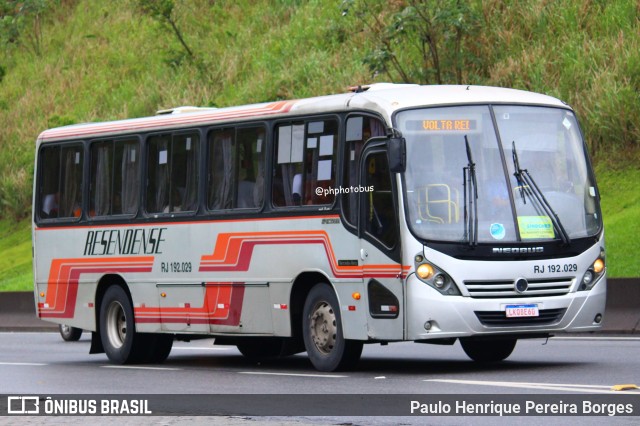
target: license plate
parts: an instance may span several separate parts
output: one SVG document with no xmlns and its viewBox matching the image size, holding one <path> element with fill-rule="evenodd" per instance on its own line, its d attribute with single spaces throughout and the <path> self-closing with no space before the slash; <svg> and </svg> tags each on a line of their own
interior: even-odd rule
<svg viewBox="0 0 640 426">
<path fill-rule="evenodd" d="M 539 313 L 538 304 L 523 304 L 521 305 L 507 305 L 505 309 L 506 316 L 507 318 L 528 317 L 538 317 Z"/>
</svg>

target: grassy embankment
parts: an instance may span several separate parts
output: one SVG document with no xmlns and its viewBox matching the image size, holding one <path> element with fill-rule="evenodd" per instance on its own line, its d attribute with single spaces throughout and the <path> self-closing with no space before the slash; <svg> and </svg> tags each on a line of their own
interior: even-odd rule
<svg viewBox="0 0 640 426">
<path fill-rule="evenodd" d="M 43 17 L 38 53 L 27 36 L 20 45 L 5 45 L 0 61 L 4 73 L 0 85 L 0 218 L 0 291 L 29 289 L 31 285 L 31 254 L 29 224 L 22 219 L 16 226 L 12 218 L 29 218 L 33 167 L 33 142 L 42 129 L 73 122 L 100 121 L 151 115 L 157 110 L 178 105 L 226 106 L 339 92 L 354 83 L 390 80 L 384 73 L 373 77 L 363 60 L 372 44 L 365 27 L 352 15 L 341 17 L 340 0 L 317 2 L 284 1 L 256 2 L 211 2 L 204 0 L 178 2 L 174 17 L 194 55 L 189 57 L 169 28 L 140 13 L 134 0 L 115 0 L 106 4 L 85 0 L 65 0 Z M 466 74 L 465 83 L 514 87 L 550 94 L 565 100 L 575 108 L 581 120 L 594 159 L 598 164 L 598 180 L 602 194 L 607 240 L 610 276 L 640 276 L 638 229 L 640 221 L 640 191 L 633 187 L 640 179 L 638 170 L 640 107 L 637 96 L 640 85 L 640 13 L 636 1 L 596 2 L 581 0 L 570 2 L 477 1 L 471 2 L 479 20 L 473 52 L 482 63 Z"/>
</svg>

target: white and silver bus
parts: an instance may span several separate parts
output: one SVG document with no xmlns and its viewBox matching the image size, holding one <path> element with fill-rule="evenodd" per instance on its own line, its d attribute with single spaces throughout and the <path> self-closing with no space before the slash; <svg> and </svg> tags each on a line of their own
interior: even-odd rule
<svg viewBox="0 0 640 426">
<path fill-rule="evenodd" d="M 460 343 L 467 356 L 482 363 L 507 359 L 519 338 L 543 338 L 559 333 L 598 330 L 603 322 L 606 292 L 605 250 L 599 196 L 580 128 L 571 107 L 553 97 L 511 89 L 470 86 L 432 86 L 377 84 L 336 95 L 228 108 L 177 108 L 152 117 L 68 126 L 44 131 L 37 140 L 33 208 L 35 301 L 39 318 L 93 333 L 90 353 L 105 353 L 113 363 L 161 362 L 169 355 L 174 339 L 215 338 L 215 344 L 236 345 L 243 355 L 254 358 L 276 357 L 306 351 L 314 367 L 322 371 L 352 368 L 360 357 L 363 344 L 402 341 L 442 344 Z"/>
</svg>

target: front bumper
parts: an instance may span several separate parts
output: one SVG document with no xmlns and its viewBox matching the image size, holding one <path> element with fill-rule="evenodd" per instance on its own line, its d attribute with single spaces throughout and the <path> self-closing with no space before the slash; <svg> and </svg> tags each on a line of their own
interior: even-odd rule
<svg viewBox="0 0 640 426">
<path fill-rule="evenodd" d="M 596 315 L 604 316 L 606 297 L 606 272 L 590 291 L 571 292 L 561 296 L 514 298 L 483 299 L 460 296 L 444 296 L 412 275 L 408 277 L 406 284 L 410 296 L 407 302 L 407 331 L 406 340 L 421 340 L 473 336 L 486 336 L 507 334 L 530 335 L 550 333 L 567 333 L 593 331 L 600 329 L 603 321 L 596 322 Z M 494 316 L 505 311 L 505 306 L 514 304 L 537 304 L 540 312 L 546 318 L 529 321 L 525 319 L 511 320 L 486 321 L 487 315 L 477 313 L 487 313 Z"/>
</svg>

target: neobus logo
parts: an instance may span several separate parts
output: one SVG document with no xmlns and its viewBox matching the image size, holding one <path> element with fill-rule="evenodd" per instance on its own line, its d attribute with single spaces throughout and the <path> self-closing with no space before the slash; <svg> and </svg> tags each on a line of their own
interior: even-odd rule
<svg viewBox="0 0 640 426">
<path fill-rule="evenodd" d="M 544 253 L 544 248 L 542 247 L 495 247 L 491 249 L 493 254 L 523 254 Z"/>
</svg>

